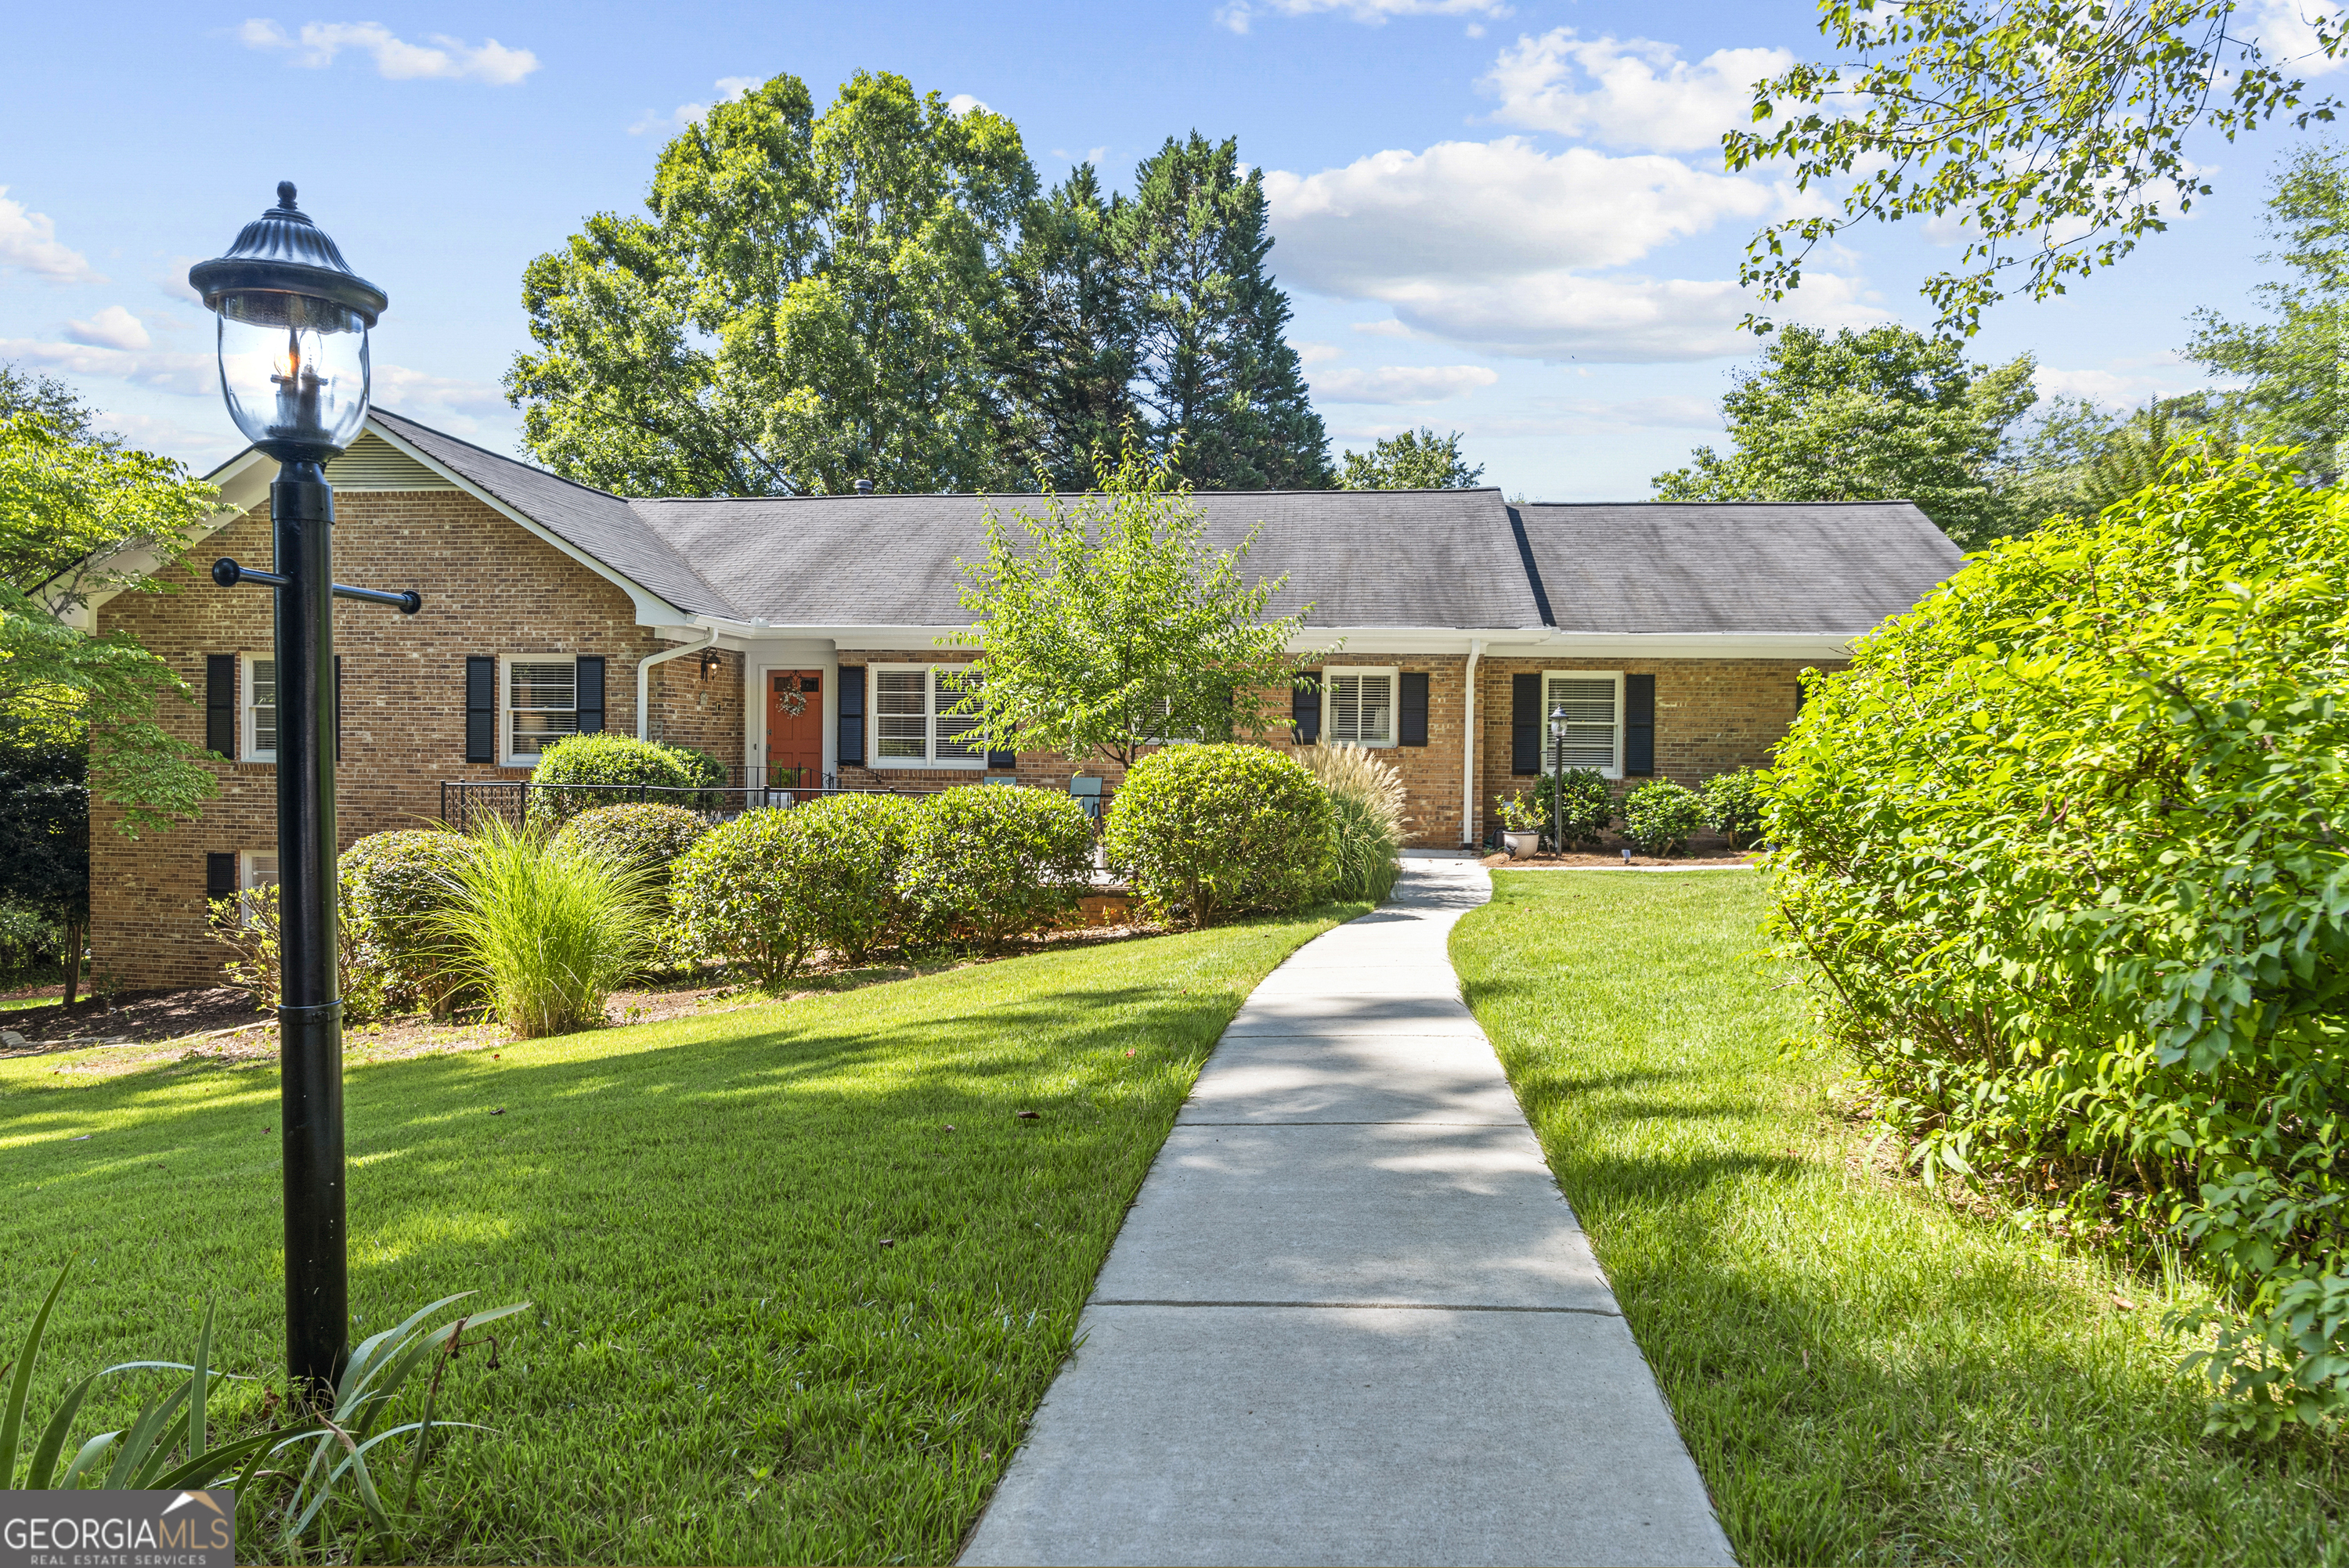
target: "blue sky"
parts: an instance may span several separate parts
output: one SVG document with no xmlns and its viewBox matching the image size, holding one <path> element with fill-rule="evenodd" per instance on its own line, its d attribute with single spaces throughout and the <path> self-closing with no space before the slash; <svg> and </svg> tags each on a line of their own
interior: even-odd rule
<svg viewBox="0 0 2349 1568">
<path fill-rule="evenodd" d="M 638 207 L 663 139 L 734 81 L 797 73 L 823 101 L 856 68 L 897 70 L 922 89 L 975 98 L 1013 119 L 1047 182 L 1090 157 L 1115 187 L 1170 133 L 1237 137 L 1242 158 L 1267 170 L 1278 242 L 1273 254 L 1321 412 L 1340 449 L 1420 423 L 1463 430 L 1489 482 L 1543 500 L 1632 499 L 1718 428 L 1712 405 L 1753 344 L 1736 333 L 1735 263 L 1751 229 L 1786 209 L 1783 187 L 1721 171 L 1716 145 L 1753 75 L 1822 46 L 1807 5 L 1538 4 L 1528 0 L 1180 0 L 1146 6 L 1099 4 L 397 5 L 294 12 L 257 0 L 254 10 L 136 5 L 38 7 L 13 18 L 0 85 L 0 357 L 65 377 L 138 442 L 207 468 L 235 446 L 213 385 L 211 322 L 183 288 L 189 263 L 221 251 L 287 177 L 354 266 L 392 296 L 375 344 L 379 403 L 506 451 L 516 426 L 498 383 L 525 335 L 520 272 L 595 211 Z M 2265 182 L 2293 132 L 2198 149 L 2220 191 L 2126 263 L 2051 304 L 2002 306 L 1975 344 L 1982 358 L 2036 356 L 2043 386 L 2120 405 L 2202 383 L 2175 358 L 2197 307 L 2245 312 Z M 1955 254 L 1921 230 L 1857 232 L 1791 312 L 1820 322 L 1929 321 L 1916 283 Z M 2254 21 L 2286 39 L 2292 0 L 2254 0 Z"/>
</svg>

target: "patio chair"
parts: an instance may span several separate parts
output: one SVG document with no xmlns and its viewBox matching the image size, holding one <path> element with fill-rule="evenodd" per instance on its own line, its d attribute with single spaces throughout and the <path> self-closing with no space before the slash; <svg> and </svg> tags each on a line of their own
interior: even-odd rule
<svg viewBox="0 0 2349 1568">
<path fill-rule="evenodd" d="M 1070 793 L 1076 799 L 1089 819 L 1098 822 L 1102 815 L 1102 779 L 1096 777 L 1072 777 L 1070 782 Z"/>
</svg>

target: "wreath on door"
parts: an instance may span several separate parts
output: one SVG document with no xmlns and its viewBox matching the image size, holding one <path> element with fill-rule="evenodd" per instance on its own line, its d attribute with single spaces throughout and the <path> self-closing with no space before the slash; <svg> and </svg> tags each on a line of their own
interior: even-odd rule
<svg viewBox="0 0 2349 1568">
<path fill-rule="evenodd" d="M 803 713 L 807 705 L 806 696 L 798 687 L 796 683 L 782 686 L 776 693 L 777 703 L 781 711 L 787 716 L 795 717 Z"/>
</svg>

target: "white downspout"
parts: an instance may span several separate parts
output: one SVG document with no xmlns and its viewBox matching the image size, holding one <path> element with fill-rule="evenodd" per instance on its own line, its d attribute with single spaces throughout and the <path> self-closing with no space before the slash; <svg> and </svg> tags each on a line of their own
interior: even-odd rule
<svg viewBox="0 0 2349 1568">
<path fill-rule="evenodd" d="M 1472 639 L 1465 672 L 1463 841 L 1464 847 L 1474 849 L 1477 846 L 1474 830 L 1475 794 L 1475 768 L 1477 743 L 1475 715 L 1476 676 L 1484 643 L 1482 639 Z"/>
<path fill-rule="evenodd" d="M 649 672 L 654 666 L 686 655 L 702 652 L 715 644 L 719 634 L 718 629 L 713 625 L 706 628 L 702 642 L 687 644 L 639 660 L 636 666 L 636 739 L 649 740 Z"/>
</svg>

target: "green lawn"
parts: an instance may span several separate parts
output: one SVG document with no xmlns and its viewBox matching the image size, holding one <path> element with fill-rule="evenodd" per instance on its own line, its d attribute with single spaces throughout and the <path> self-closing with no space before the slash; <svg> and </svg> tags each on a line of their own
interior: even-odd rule
<svg viewBox="0 0 2349 1568">
<path fill-rule="evenodd" d="M 1800 1024 L 1802 999 L 1764 952 L 1764 880 L 1752 873 L 1503 872 L 1494 903 L 1463 921 L 1452 946 L 1469 995 L 1623 1304 L 1744 1563 L 2326 1564 L 2349 1562 L 2349 1443 L 2297 1439 L 2271 1449 L 2199 1437 L 2203 1392 L 2174 1371 L 2180 1347 L 2159 1330 L 2165 1287 L 2061 1253 L 2001 1222 L 1963 1215 L 1866 1158 L 1867 1140 L 1838 1112 L 1841 1065 L 1781 1051 Z"/>
<path fill-rule="evenodd" d="M 952 1557 L 1066 1350 L 1079 1309 L 1131 1200 L 1214 1040 L 1247 990 L 1293 948 L 1359 906 L 1304 917 L 1022 958 L 737 1013 L 349 1068 L 352 1297 L 362 1335 L 442 1293 L 477 1288 L 482 1305 L 526 1297 L 538 1304 L 493 1370 L 466 1357 L 441 1413 L 493 1424 L 497 1436 L 458 1440 L 429 1482 L 440 1524 L 416 1544 L 426 1562 L 674 1563 L 947 1562 Z M 218 1298 L 225 1367 L 262 1376 L 283 1365 L 275 1070 L 192 1063 L 109 1076 L 97 1051 L 0 1061 L 0 1338 L 12 1349 L 57 1265 L 78 1255 L 32 1403 L 43 1418 L 67 1375 L 115 1359 L 187 1353 L 201 1299 Z M 85 1414 L 80 1436 L 119 1423 L 119 1406 Z"/>
</svg>

